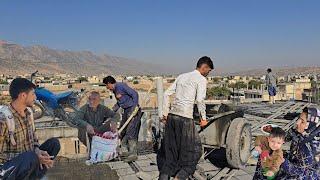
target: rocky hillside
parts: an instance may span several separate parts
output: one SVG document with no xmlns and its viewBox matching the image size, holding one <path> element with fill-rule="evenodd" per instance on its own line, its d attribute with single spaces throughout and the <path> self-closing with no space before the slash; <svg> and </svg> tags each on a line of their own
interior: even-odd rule
<svg viewBox="0 0 320 180">
<path fill-rule="evenodd" d="M 145 63 L 125 58 L 113 56 L 107 54 L 99 55 L 93 53 L 89 51 L 77 51 L 57 50 L 42 46 L 23 46 L 16 44 L 10 44 L 0 40 L 0 74 L 18 74 L 29 73 L 38 70 L 42 73 L 62 73 L 88 75 L 95 75 L 103 73 L 108 74 L 139 75 L 138 74 L 148 75 L 163 74 L 171 74 L 174 69 L 158 65 Z"/>
</svg>

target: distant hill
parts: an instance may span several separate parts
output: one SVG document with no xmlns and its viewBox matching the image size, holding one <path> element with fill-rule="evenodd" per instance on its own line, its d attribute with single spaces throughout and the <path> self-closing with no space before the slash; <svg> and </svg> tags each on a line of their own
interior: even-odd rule
<svg viewBox="0 0 320 180">
<path fill-rule="evenodd" d="M 114 56 L 108 54 L 98 55 L 88 51 L 78 51 L 58 50 L 39 45 L 31 46 L 23 46 L 16 44 L 8 43 L 4 40 L 0 40 L 0 74 L 11 74 L 13 75 L 29 73 L 39 70 L 40 73 L 64 73 L 80 75 L 98 75 L 103 73 L 106 74 L 129 75 L 176 75 L 180 70 L 176 67 L 167 67 L 163 65 L 159 65 L 148 63 L 138 61 L 126 58 Z M 273 71 L 279 76 L 291 74 L 320 74 L 320 66 L 316 67 L 293 67 L 273 68 Z M 218 69 L 214 71 L 216 75 L 242 75 L 261 76 L 266 73 L 266 69 L 256 69 L 237 72 L 227 72 Z M 190 71 L 193 69 L 182 71 L 185 72 Z"/>
<path fill-rule="evenodd" d="M 171 74 L 174 69 L 170 67 L 141 62 L 121 57 L 118 57 L 106 54 L 100 55 L 95 54 L 89 51 L 77 51 L 59 50 L 51 49 L 47 47 L 38 45 L 34 46 L 23 46 L 16 44 L 7 43 L 6 41 L 0 40 L 0 74 L 20 74 L 29 73 L 38 70 L 42 73 L 62 73 L 88 75 L 96 75 L 104 73 L 107 74 L 136 75 L 148 75 L 167 74 Z"/>
</svg>

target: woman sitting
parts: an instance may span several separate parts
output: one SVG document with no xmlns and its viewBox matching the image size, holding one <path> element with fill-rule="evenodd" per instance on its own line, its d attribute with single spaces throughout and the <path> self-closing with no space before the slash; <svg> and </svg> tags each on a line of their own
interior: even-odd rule
<svg viewBox="0 0 320 180">
<path fill-rule="evenodd" d="M 319 109 L 313 108 L 305 108 L 301 114 L 297 122 L 297 126 L 295 129 L 291 129 L 288 133 L 287 138 L 292 141 L 290 149 L 288 156 L 284 160 L 284 162 L 281 167 L 281 172 L 277 178 L 278 179 L 283 179 L 306 180 L 320 179 L 319 171 L 320 165 L 319 167 L 320 139 L 320 113 Z"/>
</svg>

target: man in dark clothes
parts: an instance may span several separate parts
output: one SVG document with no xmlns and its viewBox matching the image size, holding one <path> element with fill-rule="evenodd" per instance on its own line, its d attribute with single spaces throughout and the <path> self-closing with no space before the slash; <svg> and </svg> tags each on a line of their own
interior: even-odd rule
<svg viewBox="0 0 320 180">
<path fill-rule="evenodd" d="M 34 93 L 35 85 L 25 78 L 15 78 L 10 85 L 10 95 L 13 101 L 8 105 L 2 107 L 0 111 L 0 179 L 20 179 L 39 179 L 44 176 L 49 168 L 53 167 L 54 159 L 60 150 L 60 144 L 58 139 L 52 138 L 40 145 L 36 136 L 33 115 L 33 113 L 30 107 L 32 107 L 36 98 L 35 91 Z"/>
<path fill-rule="evenodd" d="M 75 117 L 73 120 L 73 124 L 75 124 L 78 128 L 79 126 L 78 136 L 79 140 L 85 145 L 87 145 L 86 138 L 86 133 L 88 133 L 88 138 L 91 145 L 92 137 L 95 133 L 99 133 L 102 134 L 107 131 L 115 131 L 116 129 L 116 124 L 120 119 L 120 115 L 107 107 L 101 104 L 101 98 L 99 92 L 93 91 L 92 93 L 91 91 L 88 101 L 89 103 L 81 107 L 79 111 L 78 110 Z"/>
<path fill-rule="evenodd" d="M 200 126 L 204 127 L 207 123 L 206 118 L 206 107 L 204 101 L 206 94 L 207 80 L 205 78 L 213 68 L 212 60 L 208 57 L 205 56 L 200 58 L 197 64 L 196 70 L 191 72 L 182 74 L 177 77 L 175 81 L 165 92 L 163 102 L 163 119 L 166 124 L 165 129 L 164 141 L 162 149 L 164 152 L 164 161 L 163 166 L 159 167 L 160 173 L 159 179 L 166 180 L 173 176 L 176 179 L 182 179 L 184 180 L 194 173 L 197 164 L 201 156 L 202 150 L 201 141 L 193 120 L 193 112 L 194 104 L 197 104 L 200 116 Z M 173 103 L 169 113 L 169 96 L 175 94 Z M 157 155 L 161 156 L 161 152 Z"/>
<path fill-rule="evenodd" d="M 103 79 L 103 83 L 106 84 L 107 89 L 114 92 L 117 102 L 112 109 L 116 112 L 121 107 L 124 111 L 122 115 L 122 120 L 120 126 L 121 127 L 133 113 L 135 114 L 133 118 L 127 126 L 125 130 L 121 134 L 121 156 L 124 157 L 126 162 L 129 162 L 137 160 L 137 143 L 140 125 L 140 120 L 142 113 L 138 103 L 139 97 L 137 92 L 124 83 L 118 82 L 111 76 L 108 76 Z"/>
</svg>

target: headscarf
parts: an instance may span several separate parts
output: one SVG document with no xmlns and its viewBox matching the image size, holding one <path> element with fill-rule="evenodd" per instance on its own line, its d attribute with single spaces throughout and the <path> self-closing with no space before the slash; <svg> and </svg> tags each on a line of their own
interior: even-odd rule
<svg viewBox="0 0 320 180">
<path fill-rule="evenodd" d="M 306 129 L 306 134 L 310 134 L 311 133 L 316 129 L 317 129 L 318 126 L 319 128 L 320 122 L 320 110 L 316 108 L 308 108 L 308 110 L 307 121 L 308 125 Z"/>
<path fill-rule="evenodd" d="M 308 110 L 307 121 L 308 125 L 304 133 L 303 132 L 303 136 L 307 138 L 311 135 L 312 135 L 317 131 L 318 131 L 314 137 L 313 138 L 313 139 L 308 142 L 310 146 L 317 157 L 316 161 L 317 160 L 319 163 L 320 151 L 320 134 L 319 130 L 320 126 L 320 110 L 316 108 L 308 108 Z"/>
</svg>

